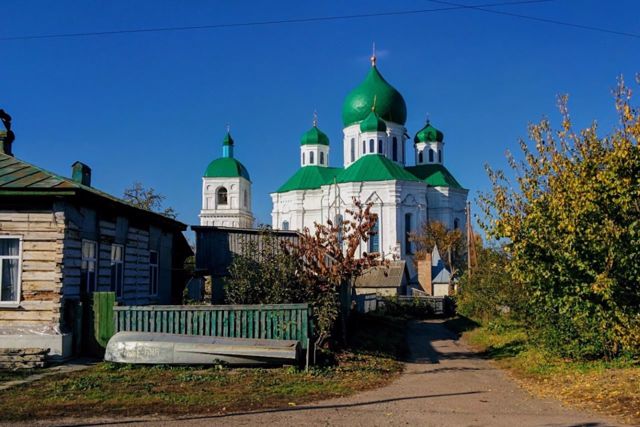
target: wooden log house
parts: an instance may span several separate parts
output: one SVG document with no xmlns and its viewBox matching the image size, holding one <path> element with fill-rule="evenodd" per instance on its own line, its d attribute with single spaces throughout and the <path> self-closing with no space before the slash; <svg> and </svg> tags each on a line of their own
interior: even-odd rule
<svg viewBox="0 0 640 427">
<path fill-rule="evenodd" d="M 118 303 L 126 305 L 169 304 L 179 301 L 185 281 L 184 260 L 193 253 L 183 234 L 186 225 L 171 218 L 136 207 L 124 201 L 91 187 L 91 168 L 79 162 L 73 163 L 71 179 L 60 176 L 13 157 L 9 145 L 0 145 L 0 348 L 46 348 L 53 357 L 66 358 L 79 349 L 80 333 L 91 330 L 87 311 L 93 291 L 115 291 Z M 4 135 L 0 132 L 0 143 Z"/>
</svg>

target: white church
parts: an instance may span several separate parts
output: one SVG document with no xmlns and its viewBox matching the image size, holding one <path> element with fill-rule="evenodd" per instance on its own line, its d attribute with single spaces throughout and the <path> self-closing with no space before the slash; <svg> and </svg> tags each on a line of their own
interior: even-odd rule
<svg viewBox="0 0 640 427">
<path fill-rule="evenodd" d="M 413 141 L 415 164 L 409 165 L 407 159 L 407 140 L 411 138 L 406 128 L 407 108 L 402 95 L 383 78 L 376 66 L 375 54 L 371 59 L 371 67 L 364 81 L 347 95 L 342 108 L 343 132 L 343 167 L 330 167 L 330 141 L 326 134 L 320 130 L 316 118 L 311 129 L 302 135 L 300 146 L 300 168 L 272 194 L 272 228 L 290 230 L 313 229 L 314 224 L 342 218 L 346 209 L 351 208 L 353 198 L 373 203 L 373 210 L 379 217 L 376 235 L 360 248 L 361 252 L 379 252 L 383 258 L 410 260 L 413 252 L 408 236 L 426 221 L 440 221 L 452 229 L 464 227 L 466 220 L 465 207 L 468 193 L 444 166 L 444 135 L 428 122 L 416 132 Z M 212 162 L 207 169 L 203 178 L 201 225 L 251 227 L 253 220 L 251 209 L 251 182 L 246 168 L 233 157 L 233 141 L 228 134 L 223 143 L 223 157 Z M 416 272 L 412 262 L 406 262 L 410 277 L 415 277 Z"/>
</svg>

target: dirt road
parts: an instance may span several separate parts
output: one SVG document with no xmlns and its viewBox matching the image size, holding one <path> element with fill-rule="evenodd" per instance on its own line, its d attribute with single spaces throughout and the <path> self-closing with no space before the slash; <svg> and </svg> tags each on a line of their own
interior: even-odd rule
<svg viewBox="0 0 640 427">
<path fill-rule="evenodd" d="M 457 426 L 617 426 L 614 420 L 565 408 L 556 401 L 536 399 L 522 390 L 501 371 L 457 340 L 455 335 L 441 325 L 438 320 L 411 324 L 410 337 L 411 358 L 407 365 L 405 373 L 397 380 L 388 386 L 349 397 L 282 409 L 211 417 L 198 417 L 176 420 L 159 420 L 97 421 L 95 425 L 190 427 L 217 425 L 232 426 L 308 426 Z"/>
</svg>

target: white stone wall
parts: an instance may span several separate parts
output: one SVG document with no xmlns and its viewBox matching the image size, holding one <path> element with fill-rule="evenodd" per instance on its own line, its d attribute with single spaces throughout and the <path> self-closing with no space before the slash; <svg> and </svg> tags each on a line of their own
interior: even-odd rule
<svg viewBox="0 0 640 427">
<path fill-rule="evenodd" d="M 343 139 L 343 151 L 344 167 L 347 167 L 364 155 L 370 154 L 369 145 L 369 140 L 373 138 L 376 142 L 375 152 L 377 153 L 377 141 L 382 138 L 384 149 L 382 154 L 393 161 L 393 138 L 397 139 L 398 150 L 396 162 L 401 165 L 406 165 L 406 128 L 401 125 L 385 121 L 387 128 L 386 133 L 360 133 L 360 124 L 354 124 L 343 129 L 344 138 Z M 354 160 L 351 162 L 351 144 L 352 138 L 355 145 Z M 366 145 L 365 153 L 363 153 L 363 141 Z"/>
<path fill-rule="evenodd" d="M 253 219 L 251 202 L 252 198 L 251 191 L 251 182 L 243 177 L 213 178 L 204 177 L 202 191 L 202 203 L 200 215 L 200 225 L 206 225 L 248 228 L 253 226 L 254 217 Z M 227 204 L 219 204 L 217 198 L 218 190 L 223 187 L 227 189 Z"/>
</svg>

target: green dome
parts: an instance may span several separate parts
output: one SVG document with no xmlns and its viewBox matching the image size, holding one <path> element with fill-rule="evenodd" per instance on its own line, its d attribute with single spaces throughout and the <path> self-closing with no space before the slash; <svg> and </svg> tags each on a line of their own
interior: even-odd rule
<svg viewBox="0 0 640 427">
<path fill-rule="evenodd" d="M 386 132 L 387 128 L 386 124 L 378 115 L 375 111 L 371 111 L 367 117 L 360 123 L 360 132 Z"/>
<path fill-rule="evenodd" d="M 301 140 L 301 145 L 329 145 L 329 139 L 327 135 L 320 130 L 314 125 L 311 129 L 303 134 Z"/>
<path fill-rule="evenodd" d="M 429 121 L 427 121 L 426 125 L 419 131 L 414 138 L 414 143 L 427 142 L 442 142 L 444 137 L 443 133 L 431 125 Z"/>
<path fill-rule="evenodd" d="M 374 65 L 371 68 L 363 83 L 350 92 L 343 105 L 342 114 L 343 123 L 345 127 L 361 121 L 367 117 L 371 111 L 375 101 L 375 109 L 378 114 L 383 120 L 404 125 L 406 122 L 407 111 L 405 102 L 401 94 L 385 80 Z"/>
<path fill-rule="evenodd" d="M 210 178 L 229 177 L 242 177 L 250 181 L 249 173 L 248 172 L 244 165 L 237 160 L 231 157 L 223 157 L 212 161 L 205 170 L 204 177 Z"/>
</svg>

